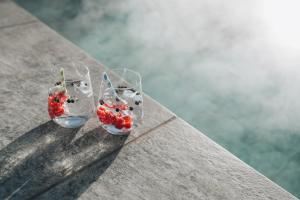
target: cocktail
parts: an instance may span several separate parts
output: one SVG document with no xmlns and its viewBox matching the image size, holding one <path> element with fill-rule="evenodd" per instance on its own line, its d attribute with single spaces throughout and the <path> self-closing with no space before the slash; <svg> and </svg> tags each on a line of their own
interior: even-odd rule
<svg viewBox="0 0 300 200">
<path fill-rule="evenodd" d="M 143 117 L 143 100 L 142 95 L 141 76 L 136 72 L 126 68 L 122 68 L 104 72 L 102 75 L 102 79 L 97 107 L 97 114 L 98 118 L 101 123 L 103 128 L 109 132 L 117 135 L 128 134 L 132 130 L 138 126 L 141 121 Z"/>
<path fill-rule="evenodd" d="M 92 115 L 95 109 L 94 103 L 93 92 L 89 72 L 89 70 L 83 63 L 71 62 L 69 63 L 55 65 L 52 71 L 56 79 L 54 86 L 49 89 L 48 104 L 48 112 L 51 119 L 58 124 L 64 127 L 70 128 L 74 128 L 82 126 Z"/>
</svg>

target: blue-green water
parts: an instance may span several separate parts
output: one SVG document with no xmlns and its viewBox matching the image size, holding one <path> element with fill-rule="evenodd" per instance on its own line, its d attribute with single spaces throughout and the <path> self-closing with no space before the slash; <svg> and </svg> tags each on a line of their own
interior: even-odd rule
<svg viewBox="0 0 300 200">
<path fill-rule="evenodd" d="M 107 66 L 128 66 L 140 72 L 144 78 L 143 87 L 146 92 L 244 161 L 298 197 L 300 197 L 300 50 L 300 29 L 298 24 L 300 4 L 295 0 L 279 1 L 263 0 L 244 1 L 232 0 L 154 0 L 150 1 L 140 0 L 51 0 L 17 0 L 19 4 Z"/>
</svg>

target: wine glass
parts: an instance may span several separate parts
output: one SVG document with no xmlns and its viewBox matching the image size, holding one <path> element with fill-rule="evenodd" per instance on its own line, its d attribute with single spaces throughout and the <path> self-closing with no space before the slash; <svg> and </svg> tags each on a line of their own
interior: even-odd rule
<svg viewBox="0 0 300 200">
<path fill-rule="evenodd" d="M 103 128 L 112 134 L 119 135 L 127 134 L 136 127 L 140 124 L 143 117 L 143 104 L 142 89 L 141 78 L 140 74 L 132 70 L 126 68 L 114 69 L 102 73 L 102 80 L 100 88 L 100 92 L 98 101 L 97 106 L 97 115 L 100 122 Z"/>
</svg>

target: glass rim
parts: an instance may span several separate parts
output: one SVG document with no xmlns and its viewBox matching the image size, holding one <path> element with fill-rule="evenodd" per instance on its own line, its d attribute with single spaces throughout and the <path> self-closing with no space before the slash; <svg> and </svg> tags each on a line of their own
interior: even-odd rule
<svg viewBox="0 0 300 200">
<path fill-rule="evenodd" d="M 131 87 L 122 88 L 121 86 L 121 88 L 117 86 L 113 85 L 112 88 L 115 89 L 122 90 L 135 89 L 139 91 L 140 93 L 142 90 L 142 79 L 140 73 L 131 69 L 124 67 L 122 67 L 117 68 L 113 68 L 106 70 L 108 73 L 111 73 L 119 77 L 124 79 L 126 83 L 127 82 L 129 81 L 127 80 L 120 76 L 122 75 L 117 72 L 121 72 L 124 71 L 124 70 L 129 72 L 135 74 L 135 77 L 136 75 L 138 81 L 137 84 L 131 84 L 130 83 Z"/>
<path fill-rule="evenodd" d="M 89 71 L 90 72 L 88 67 L 84 62 L 80 61 L 65 61 L 67 62 L 55 63 L 57 64 L 52 64 L 53 66 L 58 68 L 59 71 L 59 68 L 64 68 L 64 69 L 66 68 L 62 66 L 67 65 L 68 65 L 74 68 L 79 75 L 84 76 L 89 75 Z M 80 66 L 81 67 L 83 67 L 86 71 L 85 70 L 84 74 L 80 73 L 75 66 L 76 64 Z"/>
</svg>

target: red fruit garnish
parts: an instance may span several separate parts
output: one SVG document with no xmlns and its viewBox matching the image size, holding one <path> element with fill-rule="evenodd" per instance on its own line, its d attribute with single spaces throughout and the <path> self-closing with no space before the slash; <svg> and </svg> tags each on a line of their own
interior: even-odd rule
<svg viewBox="0 0 300 200">
<path fill-rule="evenodd" d="M 66 96 L 63 96 L 59 97 L 60 102 L 64 102 L 69 98 Z"/>
<path fill-rule="evenodd" d="M 49 104 L 54 100 L 54 96 L 49 96 L 48 99 L 48 104 Z"/>
<path fill-rule="evenodd" d="M 57 108 L 54 112 L 55 116 L 57 116 L 57 117 L 62 115 L 64 112 L 64 108 L 62 107 Z"/>
<path fill-rule="evenodd" d="M 114 115 L 112 116 L 111 117 L 111 123 L 114 125 L 116 122 L 117 118 L 118 117 Z"/>
<path fill-rule="evenodd" d="M 122 129 L 124 125 L 124 119 L 121 117 L 117 117 L 115 123 L 115 127 L 119 129 Z"/>
<path fill-rule="evenodd" d="M 48 97 L 48 112 L 51 119 L 54 119 L 52 118 L 60 116 L 64 114 L 64 109 L 63 105 L 65 101 L 66 101 L 68 97 L 66 96 L 64 92 L 60 92 L 62 93 L 57 93 Z"/>
<path fill-rule="evenodd" d="M 55 116 L 53 112 L 54 111 L 48 110 L 48 113 L 51 119 L 53 119 Z"/>
<path fill-rule="evenodd" d="M 128 109 L 128 105 L 122 104 L 123 105 L 118 105 L 117 108 L 119 108 L 121 110 L 127 110 Z"/>
<path fill-rule="evenodd" d="M 49 107 L 51 108 L 55 108 L 61 106 L 61 104 L 53 101 L 49 103 Z"/>
<path fill-rule="evenodd" d="M 132 126 L 132 118 L 131 117 L 127 115 L 128 116 L 124 116 L 123 118 L 124 122 L 124 127 L 128 129 L 130 129 Z"/>
<path fill-rule="evenodd" d="M 103 116 L 105 116 L 106 112 L 103 110 L 98 109 L 97 112 L 98 117 Z"/>
<path fill-rule="evenodd" d="M 106 111 L 100 110 L 98 108 L 97 113 L 98 117 L 101 122 L 105 124 L 112 124 L 112 119 L 111 119 L 113 115 L 113 113 L 109 111 Z"/>
<path fill-rule="evenodd" d="M 104 124 L 111 124 L 109 119 L 107 118 L 100 118 L 100 121 Z"/>
<path fill-rule="evenodd" d="M 110 124 L 113 124 L 114 119 L 114 115 L 113 112 L 109 111 L 106 111 L 106 117 Z"/>
<path fill-rule="evenodd" d="M 128 109 L 128 105 L 124 104 L 111 105 L 106 103 L 105 102 L 104 106 L 109 108 L 114 109 L 118 108 L 120 110 L 127 110 Z"/>
<path fill-rule="evenodd" d="M 98 110 L 102 110 L 105 111 L 106 109 L 102 106 L 101 105 L 98 109 Z"/>
<path fill-rule="evenodd" d="M 124 127 L 127 129 L 130 129 L 132 127 L 132 123 L 124 123 Z"/>
<path fill-rule="evenodd" d="M 131 116 L 127 115 L 123 117 L 124 121 L 127 122 L 132 122 L 132 120 Z"/>
</svg>

